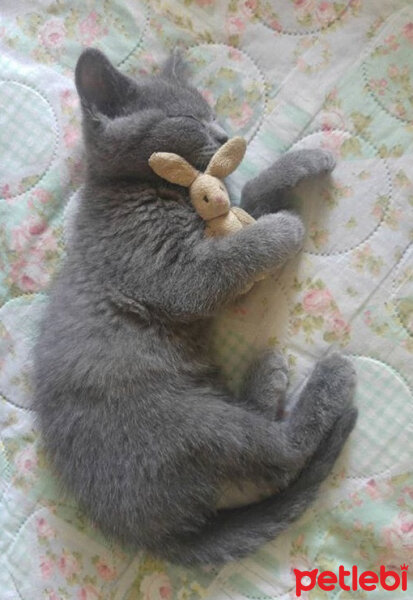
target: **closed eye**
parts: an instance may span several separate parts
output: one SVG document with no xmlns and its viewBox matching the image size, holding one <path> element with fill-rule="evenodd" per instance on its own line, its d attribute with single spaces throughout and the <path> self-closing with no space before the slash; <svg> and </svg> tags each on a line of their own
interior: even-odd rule
<svg viewBox="0 0 413 600">
<path fill-rule="evenodd" d="M 178 115 L 180 116 L 176 118 L 188 118 L 194 120 L 199 123 L 203 125 L 204 125 L 203 121 L 192 115 L 188 115 L 184 114 L 185 115 Z"/>
<path fill-rule="evenodd" d="M 202 123 L 202 121 L 194 116 L 193 115 L 181 114 L 169 114 L 166 116 L 170 119 L 178 119 L 187 118 L 195 120 L 200 123 Z"/>
</svg>

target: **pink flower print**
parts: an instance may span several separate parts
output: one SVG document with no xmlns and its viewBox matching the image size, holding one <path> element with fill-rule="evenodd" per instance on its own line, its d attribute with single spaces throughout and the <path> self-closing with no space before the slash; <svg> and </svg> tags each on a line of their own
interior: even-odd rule
<svg viewBox="0 0 413 600">
<path fill-rule="evenodd" d="M 413 513 L 402 511 L 395 517 L 390 526 L 384 528 L 383 531 L 384 537 L 388 546 L 396 548 L 404 548 L 405 552 L 413 551 Z"/>
<path fill-rule="evenodd" d="M 102 31 L 98 22 L 99 17 L 97 11 L 92 11 L 85 19 L 80 22 L 79 27 L 83 44 L 88 45 L 92 44 L 96 39 L 99 35 L 108 33 L 106 30 Z"/>
<path fill-rule="evenodd" d="M 252 117 L 253 111 L 250 105 L 246 102 L 244 102 L 241 107 L 240 114 L 237 115 L 230 118 L 231 122 L 234 127 L 241 128 L 245 127 Z"/>
<path fill-rule="evenodd" d="M 31 235 L 37 235 L 44 231 L 47 224 L 43 221 L 32 215 L 28 220 L 24 221 L 21 225 L 14 228 L 11 233 L 11 249 L 17 252 L 24 252 L 30 245 Z"/>
<path fill-rule="evenodd" d="M 75 109 L 78 105 L 78 101 L 77 97 L 73 91 L 69 89 L 66 89 L 61 92 L 60 97 L 62 105 L 66 108 Z"/>
<path fill-rule="evenodd" d="M 37 534 L 39 538 L 46 539 L 51 539 L 55 537 L 56 533 L 55 531 L 44 517 L 41 517 L 37 519 Z"/>
<path fill-rule="evenodd" d="M 409 42 L 413 44 L 413 22 L 410 22 L 406 24 L 403 29 L 403 34 L 407 40 Z"/>
<path fill-rule="evenodd" d="M 54 17 L 45 22 L 45 23 L 39 32 L 40 38 L 44 46 L 50 49 L 60 48 L 64 41 L 66 34 L 64 23 L 59 19 Z"/>
<path fill-rule="evenodd" d="M 34 217 L 35 218 L 31 217 L 28 224 L 28 231 L 30 235 L 35 236 L 42 234 L 46 229 L 47 227 L 47 223 L 45 220 Z"/>
<path fill-rule="evenodd" d="M 242 55 L 240 51 L 237 48 L 231 47 L 228 50 L 228 54 L 229 58 L 235 61 L 239 61 L 238 62 L 242 60 Z"/>
<path fill-rule="evenodd" d="M 349 7 L 352 8 L 353 11 L 357 11 L 361 6 L 361 4 L 362 0 L 350 0 Z"/>
<path fill-rule="evenodd" d="M 375 204 L 371 211 L 371 214 L 379 220 L 383 219 L 385 208 L 384 204 L 379 201 L 375 203 Z"/>
<path fill-rule="evenodd" d="M 297 10 L 307 13 L 312 12 L 315 8 L 315 0 L 294 0 L 294 5 Z"/>
<path fill-rule="evenodd" d="M 45 287 L 49 280 L 49 274 L 44 263 L 44 254 L 33 248 L 26 257 L 21 257 L 12 264 L 9 275 L 12 282 L 19 287 L 21 291 L 28 293 L 36 292 Z"/>
<path fill-rule="evenodd" d="M 77 596 L 77 600 L 100 600 L 102 597 L 101 593 L 92 585 L 90 584 L 85 585 L 87 586 L 82 587 L 79 591 Z"/>
<path fill-rule="evenodd" d="M 169 578 L 165 573 L 155 572 L 147 575 L 143 578 L 140 586 L 141 596 L 142 600 L 170 600 L 172 596 L 172 590 Z"/>
<path fill-rule="evenodd" d="M 323 26 L 324 26 L 333 21 L 336 17 L 336 13 L 333 4 L 330 2 L 324 1 L 319 3 L 316 10 L 316 15 L 319 22 Z"/>
<path fill-rule="evenodd" d="M 354 493 L 350 495 L 350 496 L 353 506 L 362 506 L 363 504 L 363 502 L 357 492 Z"/>
<path fill-rule="evenodd" d="M 372 89 L 378 94 L 381 95 L 385 94 L 388 84 L 387 80 L 383 78 L 379 79 L 370 79 L 369 84 Z"/>
<path fill-rule="evenodd" d="M 70 90 L 68 89 L 64 89 L 60 94 L 61 99 L 62 103 L 66 104 L 68 100 L 71 96 L 72 95 Z"/>
<path fill-rule="evenodd" d="M 64 137 L 63 135 L 65 145 L 68 149 L 72 147 L 79 141 L 80 137 L 79 132 L 77 127 L 69 126 L 65 128 L 64 133 Z"/>
<path fill-rule="evenodd" d="M 34 446 L 30 445 L 25 448 L 18 453 L 15 458 L 15 464 L 20 475 L 29 476 L 33 475 L 37 467 L 38 463 L 37 455 Z"/>
<path fill-rule="evenodd" d="M 201 91 L 201 93 L 204 98 L 211 107 L 214 107 L 215 105 L 215 99 L 211 91 L 207 89 L 205 89 Z"/>
<path fill-rule="evenodd" d="M 343 134 L 339 132 L 326 130 L 321 144 L 323 148 L 328 149 L 336 156 L 340 156 L 342 144 L 343 144 L 344 140 Z"/>
<path fill-rule="evenodd" d="M 43 579 L 49 579 L 52 575 L 54 570 L 54 566 L 53 562 L 49 558 L 45 556 L 41 556 L 40 559 L 40 567 L 41 575 Z"/>
<path fill-rule="evenodd" d="M 367 483 L 366 488 L 366 490 L 369 496 L 374 500 L 380 497 L 380 496 L 377 490 L 377 484 L 375 480 L 374 479 L 370 479 Z"/>
<path fill-rule="evenodd" d="M 40 236 L 38 244 L 38 248 L 39 252 L 58 252 L 58 247 L 57 240 L 53 233 L 49 228 Z"/>
<path fill-rule="evenodd" d="M 33 196 L 35 196 L 42 204 L 46 204 L 52 200 L 52 194 L 48 191 L 44 189 L 40 188 L 38 188 L 32 192 Z"/>
<path fill-rule="evenodd" d="M 275 31 L 282 32 L 283 29 L 282 26 L 278 20 L 273 18 L 274 19 L 270 19 L 268 22 L 269 27 L 275 30 Z"/>
<path fill-rule="evenodd" d="M 396 114 L 399 117 L 403 119 L 406 118 L 406 110 L 402 103 L 398 102 L 391 107 L 392 112 Z"/>
<path fill-rule="evenodd" d="M 51 231 L 49 230 L 47 221 L 36 215 L 32 215 L 19 226 L 14 228 L 11 233 L 11 247 L 15 252 L 27 254 L 28 248 L 40 262 L 43 260 L 45 252 L 50 251 L 55 252 L 58 248 L 56 239 Z"/>
<path fill-rule="evenodd" d="M 399 44 L 395 35 L 390 35 L 384 39 L 384 45 L 385 43 L 387 47 L 387 51 L 386 54 L 388 54 L 390 50 L 391 51 L 395 51 L 399 48 Z"/>
<path fill-rule="evenodd" d="M 30 235 L 27 227 L 25 223 L 19 226 L 14 228 L 11 233 L 11 246 L 10 244 L 12 250 L 18 252 L 22 252 L 26 249 L 29 244 Z"/>
<path fill-rule="evenodd" d="M 394 78 L 398 77 L 400 73 L 398 65 L 392 64 L 388 67 L 388 74 L 390 78 Z"/>
<path fill-rule="evenodd" d="M 1 197 L 3 197 L 6 201 L 10 200 L 13 196 L 13 194 L 12 192 L 9 184 L 4 184 L 1 188 Z"/>
<path fill-rule="evenodd" d="M 404 494 L 408 495 L 413 501 L 413 487 L 407 486 L 402 489 L 403 494 Z"/>
<path fill-rule="evenodd" d="M 228 36 L 233 36 L 240 35 L 244 31 L 246 26 L 245 22 L 241 17 L 237 16 L 231 16 L 226 22 L 225 29 L 226 27 L 226 32 Z"/>
<path fill-rule="evenodd" d="M 59 559 L 57 565 L 60 571 L 65 578 L 69 578 L 80 570 L 80 566 L 78 561 L 73 554 L 63 551 L 63 553 Z"/>
<path fill-rule="evenodd" d="M 55 591 L 51 591 L 48 596 L 47 599 L 48 600 L 63 600 L 61 596 L 58 595 Z"/>
<path fill-rule="evenodd" d="M 244 4 L 246 8 L 250 11 L 254 13 L 256 11 L 258 4 L 258 0 L 246 0 Z"/>
<path fill-rule="evenodd" d="M 371 325 L 372 327 L 373 321 L 371 311 L 372 310 L 366 310 L 364 313 L 363 318 L 366 325 L 370 327 Z"/>
<path fill-rule="evenodd" d="M 345 114 L 341 110 L 337 109 L 332 109 L 327 112 L 324 112 L 322 116 L 322 124 L 321 126 L 324 131 L 330 131 L 336 129 L 345 129 L 346 125 Z"/>
<path fill-rule="evenodd" d="M 117 573 L 115 568 L 102 559 L 99 559 L 99 560 L 96 565 L 96 568 L 101 578 L 106 581 L 110 581 L 114 579 L 116 577 Z"/>
<path fill-rule="evenodd" d="M 381 481 L 380 480 L 378 484 L 375 479 L 370 479 L 366 485 L 366 491 L 370 498 L 374 500 L 383 500 L 391 497 L 393 493 L 392 487 L 390 483 L 386 481 Z"/>
<path fill-rule="evenodd" d="M 338 96 L 338 91 L 337 87 L 334 87 L 328 94 L 327 98 L 326 99 L 329 104 L 337 100 Z"/>
<path fill-rule="evenodd" d="M 315 289 L 310 291 L 305 294 L 303 301 L 303 307 L 306 312 L 312 314 L 317 315 L 321 315 L 325 313 L 330 307 L 333 300 L 332 296 L 328 290 L 319 289 Z"/>
<path fill-rule="evenodd" d="M 344 320 L 338 312 L 328 317 L 327 321 L 328 329 L 333 332 L 340 337 L 345 335 L 350 332 L 350 327 L 348 323 Z"/>
</svg>

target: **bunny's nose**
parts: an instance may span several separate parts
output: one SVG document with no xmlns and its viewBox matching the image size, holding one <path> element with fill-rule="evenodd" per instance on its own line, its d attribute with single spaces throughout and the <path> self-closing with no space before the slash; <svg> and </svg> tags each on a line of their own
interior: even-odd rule
<svg viewBox="0 0 413 600">
<path fill-rule="evenodd" d="M 225 205 L 226 203 L 226 198 L 223 196 L 218 196 L 214 198 L 214 200 L 217 204 L 221 205 Z"/>
</svg>

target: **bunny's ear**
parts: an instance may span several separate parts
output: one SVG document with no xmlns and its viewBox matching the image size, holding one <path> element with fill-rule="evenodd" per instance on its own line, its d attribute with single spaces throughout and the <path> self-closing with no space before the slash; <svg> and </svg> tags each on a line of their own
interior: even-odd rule
<svg viewBox="0 0 413 600">
<path fill-rule="evenodd" d="M 155 173 L 168 181 L 185 187 L 189 187 L 199 174 L 197 170 L 188 163 L 185 159 L 174 153 L 158 152 L 151 155 L 149 159 L 149 164 Z"/>
<path fill-rule="evenodd" d="M 220 178 L 225 177 L 234 171 L 241 162 L 245 154 L 246 148 L 246 143 L 244 139 L 240 137 L 236 137 L 231 139 L 222 146 L 219 149 L 211 159 L 205 172 L 210 175 Z"/>
</svg>

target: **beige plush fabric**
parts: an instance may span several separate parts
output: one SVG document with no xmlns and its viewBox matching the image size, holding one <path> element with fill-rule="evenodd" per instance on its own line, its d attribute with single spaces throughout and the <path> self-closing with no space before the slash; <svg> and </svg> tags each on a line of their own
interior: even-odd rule
<svg viewBox="0 0 413 600">
<path fill-rule="evenodd" d="M 149 164 L 155 173 L 168 181 L 188 188 L 193 206 L 198 214 L 208 223 L 206 227 L 206 234 L 216 236 L 232 234 L 245 225 L 255 221 L 240 209 L 236 213 L 232 212 L 229 196 L 226 188 L 221 179 L 234 171 L 242 161 L 246 150 L 246 141 L 240 137 L 234 137 L 220 147 L 211 159 L 204 174 L 199 172 L 182 157 L 172 153 L 160 152 L 152 154 L 149 160 Z M 243 214 L 242 218 L 238 218 Z"/>
</svg>

